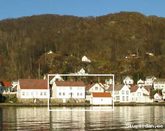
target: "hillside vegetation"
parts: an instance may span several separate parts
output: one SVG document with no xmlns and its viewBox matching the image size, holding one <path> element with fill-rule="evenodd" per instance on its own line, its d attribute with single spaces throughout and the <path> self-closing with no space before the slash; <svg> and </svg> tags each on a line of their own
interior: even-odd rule
<svg viewBox="0 0 165 131">
<path fill-rule="evenodd" d="M 162 18 L 154 16 L 145 16 L 142 14 L 134 12 L 121 12 L 114 14 L 110 14 L 98 17 L 76 17 L 70 16 L 48 15 L 43 15 L 19 18 L 17 19 L 9 19 L 0 21 L 0 66 L 1 64 L 0 73 L 0 79 L 7 79 L 11 80 L 21 78 L 42 78 L 44 74 L 51 73 L 71 73 L 78 71 L 83 67 L 90 73 L 115 73 L 118 79 L 120 79 L 126 75 L 132 75 L 135 80 L 141 77 L 142 78 L 148 75 L 154 75 L 158 77 L 165 77 L 165 18 Z M 81 62 L 81 57 L 85 55 L 91 60 L 91 63 L 85 63 Z M 51 50 L 54 53 L 47 53 Z"/>
</svg>

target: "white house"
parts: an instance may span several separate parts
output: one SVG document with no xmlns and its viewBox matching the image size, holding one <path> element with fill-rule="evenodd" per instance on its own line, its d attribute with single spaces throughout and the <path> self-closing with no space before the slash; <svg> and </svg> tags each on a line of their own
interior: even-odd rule
<svg viewBox="0 0 165 131">
<path fill-rule="evenodd" d="M 161 89 L 159 90 L 164 89 L 165 89 L 165 79 L 158 79 L 154 80 L 154 81 L 153 85 L 155 90 L 157 89 Z"/>
<path fill-rule="evenodd" d="M 52 98 L 55 98 L 62 99 L 64 103 L 65 103 L 67 99 L 74 98 L 72 99 L 77 99 L 82 100 L 80 99 L 85 99 L 85 86 L 84 82 L 80 81 L 56 81 L 53 83 L 52 90 Z"/>
<path fill-rule="evenodd" d="M 91 93 L 98 92 L 104 92 L 104 86 L 100 83 L 92 83 L 94 84 L 87 85 L 86 88 L 87 92 Z"/>
<path fill-rule="evenodd" d="M 154 101 L 159 102 L 163 101 L 161 100 L 163 99 L 161 94 L 160 93 L 156 93 L 154 96 Z"/>
<path fill-rule="evenodd" d="M 154 81 L 156 78 L 157 77 L 151 76 L 147 76 L 145 82 L 145 86 L 152 86 Z"/>
<path fill-rule="evenodd" d="M 35 99 L 36 98 L 40 99 L 45 98 L 49 98 L 49 93 L 47 80 L 31 79 L 20 79 L 18 83 L 17 90 L 17 98 L 24 98 L 26 99 L 31 98 Z"/>
<path fill-rule="evenodd" d="M 112 105 L 112 98 L 111 93 L 107 92 L 95 92 L 90 95 L 92 95 L 90 100 L 90 104 L 95 105 Z"/>
<path fill-rule="evenodd" d="M 165 87 L 162 91 L 163 99 L 164 101 L 165 99 Z"/>
<path fill-rule="evenodd" d="M 141 87 L 145 85 L 145 82 L 141 79 L 140 78 L 137 82 L 138 87 Z"/>
<path fill-rule="evenodd" d="M 148 88 L 143 87 L 139 87 L 135 85 L 136 86 L 132 86 L 131 89 L 131 101 L 134 102 L 139 102 L 143 103 L 148 102 L 152 102 L 154 101 L 150 99 L 150 93 L 148 89 Z"/>
<path fill-rule="evenodd" d="M 104 87 L 104 85 L 100 83 L 92 83 L 94 84 L 90 84 L 86 86 L 86 100 L 90 100 L 91 98 L 91 94 L 95 92 L 105 92 Z"/>
<path fill-rule="evenodd" d="M 132 78 L 128 76 L 124 78 L 123 83 L 127 85 L 132 85 L 134 82 Z"/>
<path fill-rule="evenodd" d="M 87 74 L 83 68 L 81 68 L 80 71 L 77 72 L 77 74 L 82 75 Z"/>
<path fill-rule="evenodd" d="M 56 74 L 50 81 L 49 83 L 52 85 L 55 81 L 64 81 L 62 77 L 58 74 Z"/>
<path fill-rule="evenodd" d="M 130 102 L 131 95 L 130 91 L 129 87 L 130 89 L 130 85 L 123 85 L 125 86 L 118 84 L 116 86 L 115 84 L 114 93 L 114 101 L 117 102 Z"/>
<path fill-rule="evenodd" d="M 91 62 L 91 60 L 85 56 L 82 57 L 82 62 L 92 63 Z"/>
</svg>

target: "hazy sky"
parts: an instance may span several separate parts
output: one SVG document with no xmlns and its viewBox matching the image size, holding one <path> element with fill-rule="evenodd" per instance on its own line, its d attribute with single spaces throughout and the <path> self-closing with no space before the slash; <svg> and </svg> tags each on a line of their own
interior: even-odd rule
<svg viewBox="0 0 165 131">
<path fill-rule="evenodd" d="M 165 0 L 0 0 L 0 19 L 13 18 L 15 18 L 23 16 L 28 16 L 40 14 L 57 14 L 64 15 L 85 16 L 98 16 L 107 14 L 112 13 L 114 13 L 122 11 L 135 11 L 140 12 L 146 15 L 155 15 L 163 17 L 165 17 Z"/>
</svg>

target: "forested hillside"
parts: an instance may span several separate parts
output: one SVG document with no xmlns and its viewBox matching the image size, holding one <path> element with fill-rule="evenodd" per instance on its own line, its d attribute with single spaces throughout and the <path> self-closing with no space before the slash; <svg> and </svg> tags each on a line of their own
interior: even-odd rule
<svg viewBox="0 0 165 131">
<path fill-rule="evenodd" d="M 78 71 L 83 67 L 90 73 L 115 73 L 118 79 L 125 75 L 132 75 L 135 80 L 140 77 L 142 78 L 147 75 L 154 75 L 158 77 L 165 77 L 165 18 L 162 18 L 154 16 L 145 16 L 142 14 L 134 12 L 121 12 L 114 14 L 110 14 L 98 17 L 76 17 L 70 16 L 48 15 L 43 15 L 19 18 L 17 19 L 9 19 L 0 21 L 0 79 L 7 79 L 12 80 L 20 78 L 42 78 L 44 74 L 51 73 L 71 73 Z M 91 59 L 92 63 L 85 63 L 81 62 L 81 57 L 85 55 Z M 54 53 L 47 53 L 51 50 Z"/>
</svg>

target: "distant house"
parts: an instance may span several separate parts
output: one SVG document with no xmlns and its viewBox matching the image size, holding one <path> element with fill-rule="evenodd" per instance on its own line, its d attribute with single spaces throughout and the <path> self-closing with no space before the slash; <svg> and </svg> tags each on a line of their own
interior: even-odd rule
<svg viewBox="0 0 165 131">
<path fill-rule="evenodd" d="M 164 101 L 165 99 L 165 87 L 162 91 L 163 99 Z"/>
<path fill-rule="evenodd" d="M 55 81 L 64 81 L 62 77 L 58 74 L 57 74 L 52 78 L 51 79 L 49 83 L 52 85 Z M 49 77 L 49 79 L 50 79 L 50 78 Z"/>
<path fill-rule="evenodd" d="M 152 86 L 154 82 L 154 80 L 157 78 L 153 76 L 147 76 L 145 82 L 145 86 Z"/>
<path fill-rule="evenodd" d="M 82 62 L 92 63 L 91 62 L 91 60 L 85 56 L 82 57 Z"/>
<path fill-rule="evenodd" d="M 116 86 L 115 84 L 114 93 L 114 101 L 117 102 L 130 102 L 131 93 L 130 92 L 130 88 L 129 90 L 130 86 L 128 85 L 123 85 L 117 84 Z"/>
<path fill-rule="evenodd" d="M 8 81 L 1 81 L 0 84 L 0 89 L 1 95 L 2 93 L 5 94 L 9 94 L 12 90 L 12 83 Z"/>
<path fill-rule="evenodd" d="M 150 93 L 147 88 L 143 87 L 139 87 L 136 85 L 135 85 L 130 88 L 131 90 L 131 101 L 134 102 L 143 102 L 141 103 L 149 102 L 153 102 L 150 98 Z"/>
<path fill-rule="evenodd" d="M 162 95 L 160 93 L 156 93 L 154 96 L 154 101 L 157 102 L 161 102 L 163 99 Z"/>
<path fill-rule="evenodd" d="M 165 89 L 165 79 L 158 79 L 154 80 L 154 81 L 153 85 L 155 90 L 157 89 L 161 89 L 159 90 Z"/>
<path fill-rule="evenodd" d="M 126 85 L 132 85 L 134 82 L 132 78 L 128 76 L 124 78 L 123 83 Z"/>
<path fill-rule="evenodd" d="M 95 105 L 112 105 L 112 98 L 111 93 L 105 92 L 95 92 L 90 95 L 92 95 L 90 100 L 90 104 Z"/>
<path fill-rule="evenodd" d="M 39 98 L 37 99 L 47 98 L 49 97 L 49 93 L 47 80 L 30 79 L 21 79 L 20 78 L 19 83 L 17 87 L 17 98 L 23 98 L 27 99 L 34 98 L 32 99 Z"/>
<path fill-rule="evenodd" d="M 82 100 L 85 99 L 85 86 L 84 82 L 80 81 L 55 81 L 57 82 L 53 83 L 52 90 L 52 98 L 62 99 L 64 103 L 69 99 L 71 98 L 76 99 Z"/>
<path fill-rule="evenodd" d="M 83 68 L 81 68 L 80 71 L 77 72 L 77 74 L 82 75 L 87 74 Z"/>
<path fill-rule="evenodd" d="M 144 86 L 145 84 L 145 82 L 141 79 L 140 79 L 137 81 L 137 85 L 140 87 Z"/>
</svg>

